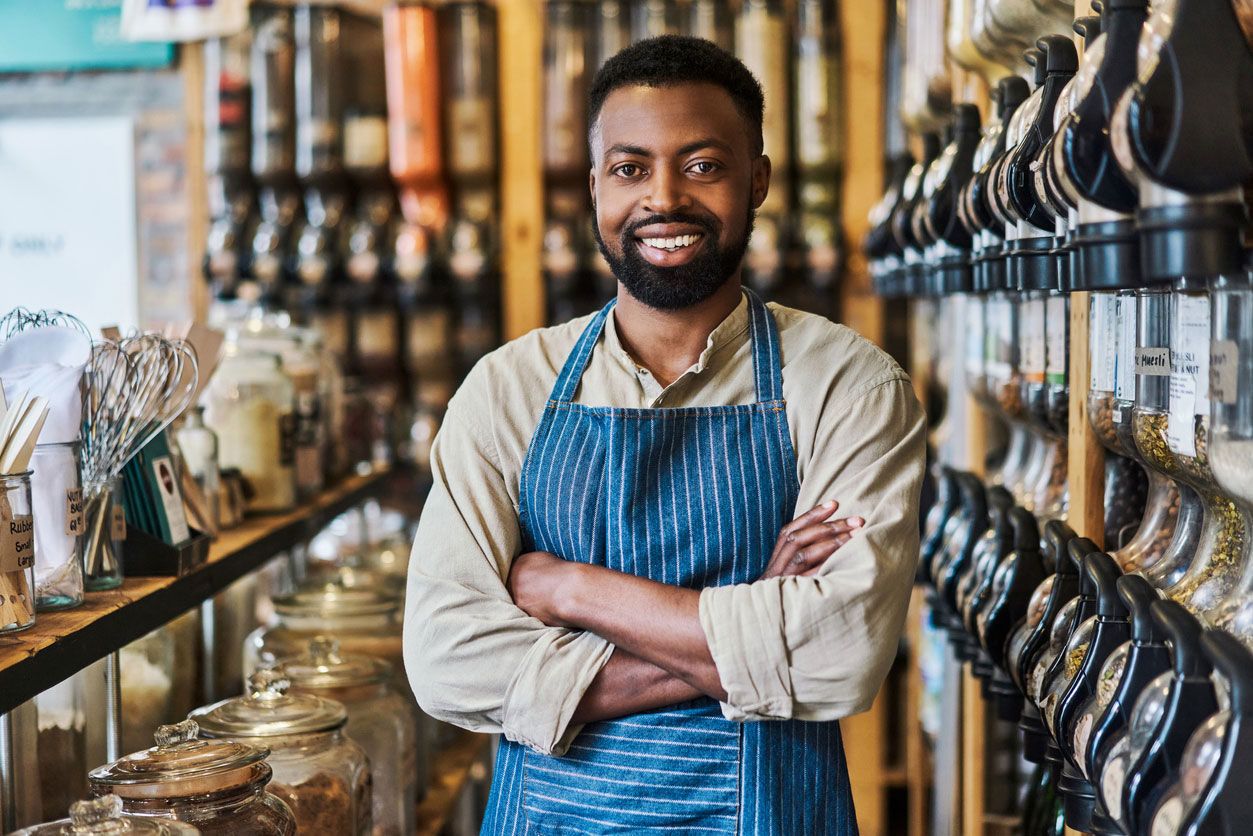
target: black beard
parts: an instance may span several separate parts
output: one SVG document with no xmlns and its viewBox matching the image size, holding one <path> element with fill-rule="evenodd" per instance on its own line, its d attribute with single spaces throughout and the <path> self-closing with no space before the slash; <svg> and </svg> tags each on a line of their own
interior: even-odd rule
<svg viewBox="0 0 1253 836">
<path fill-rule="evenodd" d="M 691 307 L 712 297 L 739 268 L 747 249 L 756 213 L 750 208 L 743 237 L 722 248 L 717 244 L 723 226 L 716 218 L 679 215 L 652 215 L 627 226 L 619 240 L 621 256 L 615 254 L 606 247 L 594 215 L 592 220 L 593 232 L 597 244 L 615 276 L 635 299 L 647 306 L 659 310 L 676 310 Z M 634 233 L 645 226 L 666 223 L 684 223 L 700 227 L 704 231 L 703 249 L 687 264 L 671 267 L 661 267 L 650 264 L 639 251 Z"/>
</svg>

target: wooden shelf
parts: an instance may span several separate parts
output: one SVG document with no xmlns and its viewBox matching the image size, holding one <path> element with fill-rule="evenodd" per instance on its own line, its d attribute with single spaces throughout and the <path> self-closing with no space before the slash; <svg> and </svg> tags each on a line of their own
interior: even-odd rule
<svg viewBox="0 0 1253 836">
<path fill-rule="evenodd" d="M 426 796 L 418 806 L 416 818 L 416 836 L 437 836 L 443 829 L 458 798 L 463 790 L 472 768 L 490 742 L 491 736 L 467 731 L 458 731 L 455 740 L 437 755 L 431 770 L 432 780 Z"/>
<path fill-rule="evenodd" d="M 182 577 L 130 577 L 116 590 L 88 593 L 84 604 L 68 611 L 38 614 L 33 628 L 0 638 L 0 713 L 5 713 L 99 659 L 146 634 L 197 605 L 259 566 L 278 552 L 308 540 L 337 515 L 382 491 L 392 471 L 383 469 L 367 475 L 352 476 L 301 505 L 292 512 L 252 519 L 220 536 L 211 546 L 207 563 Z"/>
</svg>

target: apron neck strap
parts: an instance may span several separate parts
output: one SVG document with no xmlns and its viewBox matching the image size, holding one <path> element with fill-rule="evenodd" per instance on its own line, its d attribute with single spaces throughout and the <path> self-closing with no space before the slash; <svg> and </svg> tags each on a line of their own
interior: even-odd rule
<svg viewBox="0 0 1253 836">
<path fill-rule="evenodd" d="M 775 319 L 766 306 L 754 292 L 745 287 L 744 292 L 748 301 L 749 327 L 757 402 L 782 401 L 783 397 L 780 344 Z M 605 305 L 588 324 L 565 363 L 550 396 L 550 402 L 567 403 L 572 401 L 609 315 L 616 302 L 616 298 Z"/>
</svg>

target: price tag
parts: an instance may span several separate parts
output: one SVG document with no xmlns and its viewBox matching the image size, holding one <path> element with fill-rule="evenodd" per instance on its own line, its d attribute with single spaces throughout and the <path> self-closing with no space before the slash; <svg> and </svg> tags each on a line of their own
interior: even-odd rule
<svg viewBox="0 0 1253 836">
<path fill-rule="evenodd" d="M 1209 376 L 1209 305 L 1207 296 L 1178 295 L 1175 299 L 1171 334 L 1169 400 L 1168 443 L 1172 451 L 1191 457 L 1196 455 L 1195 430 L 1195 416 L 1208 414 L 1209 404 L 1207 395 Z"/>
<path fill-rule="evenodd" d="M 1116 317 L 1118 330 L 1115 378 L 1115 395 L 1119 400 L 1130 401 L 1135 399 L 1135 382 L 1134 373 L 1136 342 L 1136 300 L 1134 296 L 1118 296 L 1116 304 Z"/>
<path fill-rule="evenodd" d="M 976 300 L 968 299 L 965 305 L 966 339 L 966 371 L 968 378 L 982 373 L 985 348 L 985 339 L 984 306 Z"/>
<path fill-rule="evenodd" d="M 1062 296 L 1050 296 L 1046 304 L 1046 379 L 1049 384 L 1062 385 L 1066 383 L 1068 371 L 1067 340 L 1068 336 L 1068 322 L 1067 299 Z"/>
<path fill-rule="evenodd" d="M 1138 347 L 1135 353 L 1135 371 L 1136 375 L 1153 376 L 1170 376 L 1170 350 L 1166 348 Z"/>
<path fill-rule="evenodd" d="M 1108 293 L 1092 293 L 1090 299 L 1090 388 L 1099 391 L 1112 392 L 1115 384 L 1116 353 L 1112 345 L 1116 338 L 1116 316 L 1115 297 Z"/>
<path fill-rule="evenodd" d="M 0 573 L 20 571 L 32 568 L 34 564 L 33 516 L 29 515 L 14 515 L 12 519 L 0 521 Z"/>
<path fill-rule="evenodd" d="M 84 525 L 84 510 L 82 489 L 80 487 L 67 490 L 66 495 L 66 506 L 65 535 L 70 536 L 77 536 L 82 534 Z"/>
<path fill-rule="evenodd" d="M 1233 404 L 1237 402 L 1238 387 L 1239 353 L 1237 343 L 1231 340 L 1213 340 L 1210 346 L 1210 374 L 1209 379 L 1210 397 L 1221 404 Z"/>
<path fill-rule="evenodd" d="M 1027 382 L 1044 383 L 1046 367 L 1045 305 L 1043 299 L 1030 299 L 1025 302 L 1022 308 L 1022 320 L 1021 325 L 1023 352 L 1022 357 L 1022 369 Z"/>
<path fill-rule="evenodd" d="M 125 541 L 127 534 L 126 518 L 124 506 L 119 502 L 111 506 L 111 539 L 115 541 Z"/>
</svg>

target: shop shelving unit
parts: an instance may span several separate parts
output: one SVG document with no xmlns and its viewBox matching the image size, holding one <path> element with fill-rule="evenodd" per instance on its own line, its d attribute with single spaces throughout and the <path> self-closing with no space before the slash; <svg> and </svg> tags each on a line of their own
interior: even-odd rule
<svg viewBox="0 0 1253 836">
<path fill-rule="evenodd" d="M 383 467 L 367 475 L 353 476 L 317 495 L 289 513 L 250 519 L 237 528 L 224 532 L 210 547 L 207 563 L 180 577 L 127 577 L 116 590 L 89 593 L 83 605 L 66 611 L 39 614 L 32 629 L 0 637 L 0 714 L 4 714 L 86 666 L 110 654 L 200 604 L 242 576 L 260 567 L 277 553 L 307 541 L 337 515 L 384 490 L 391 471 Z"/>
</svg>

